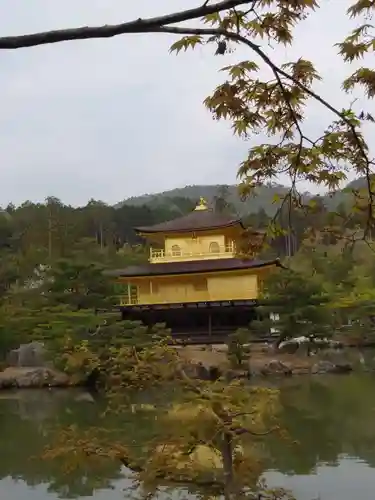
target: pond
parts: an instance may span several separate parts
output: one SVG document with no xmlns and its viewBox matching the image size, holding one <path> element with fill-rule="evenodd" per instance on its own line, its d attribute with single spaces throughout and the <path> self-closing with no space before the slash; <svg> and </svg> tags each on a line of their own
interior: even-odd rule
<svg viewBox="0 0 375 500">
<path fill-rule="evenodd" d="M 373 500 L 375 487 L 375 375 L 367 374 L 357 375 L 333 376 L 302 377 L 285 380 L 280 386 L 283 409 L 282 422 L 294 442 L 281 441 L 275 437 L 269 438 L 265 444 L 268 457 L 264 475 L 272 486 L 281 486 L 292 490 L 298 500 Z M 1 498 L 8 500 L 51 500 L 73 498 L 81 499 L 90 498 L 97 500 L 117 500 L 131 496 L 125 491 L 131 485 L 117 462 L 102 463 L 93 468 L 85 467 L 70 473 L 64 473 L 60 463 L 55 460 L 44 461 L 40 458 L 44 448 L 49 441 L 51 428 L 63 428 L 75 421 L 83 427 L 103 424 L 100 416 L 103 408 L 100 402 L 94 402 L 78 391 L 29 391 L 0 393 L 1 444 L 0 463 L 0 484 Z M 150 424 L 134 415 L 129 415 L 121 432 L 128 432 L 132 437 L 140 439 Z M 114 425 L 107 420 L 105 425 Z"/>
</svg>

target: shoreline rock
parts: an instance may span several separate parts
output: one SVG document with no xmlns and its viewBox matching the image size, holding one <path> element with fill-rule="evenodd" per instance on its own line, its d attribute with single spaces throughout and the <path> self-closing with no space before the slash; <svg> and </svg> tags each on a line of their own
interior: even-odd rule
<svg viewBox="0 0 375 500">
<path fill-rule="evenodd" d="M 47 350 L 43 343 L 35 341 L 27 344 L 22 344 L 16 349 L 11 350 L 8 354 L 6 360 L 7 368 L 0 372 L 0 390 L 18 388 L 23 389 L 34 388 L 32 389 L 45 388 L 67 388 L 85 384 L 73 383 L 71 378 L 65 373 L 55 368 Z"/>
<path fill-rule="evenodd" d="M 335 374 L 343 374 L 350 373 L 353 369 L 352 365 L 348 363 L 335 363 L 328 361 L 321 360 L 314 364 L 311 368 L 310 373 L 314 375 L 319 374 L 328 374 L 326 373 Z"/>
<path fill-rule="evenodd" d="M 218 367 L 213 366 L 205 367 L 201 365 L 191 366 L 187 374 L 194 379 L 212 381 L 217 380 L 221 375 L 229 382 L 236 379 L 269 378 L 283 378 L 292 376 L 334 374 L 350 374 L 353 370 L 353 366 L 349 363 L 334 363 L 322 360 L 317 362 L 310 367 L 296 366 L 275 359 L 267 362 L 263 365 L 254 370 L 244 368 L 223 370 Z M 55 369 L 48 367 L 8 367 L 0 373 L 0 390 L 13 389 L 72 388 L 82 384 L 73 383 L 68 375 Z"/>
<path fill-rule="evenodd" d="M 236 368 L 230 368 L 226 353 L 228 347 L 224 344 L 220 349 L 216 346 L 209 349 L 205 346 L 198 348 L 181 349 L 181 358 L 186 374 L 193 379 L 211 381 L 222 378 L 228 382 L 236 379 L 269 378 L 281 378 L 300 375 L 337 374 L 344 374 L 352 372 L 354 365 L 347 362 L 346 356 L 336 356 L 330 359 L 323 359 L 319 356 L 299 356 L 287 354 L 282 354 L 260 351 L 252 353 L 248 361 L 243 366 Z M 75 381 L 65 373 L 55 368 L 42 344 L 38 342 L 23 345 L 9 353 L 7 359 L 9 367 L 0 373 L 0 389 L 25 388 L 67 388 L 79 386 L 84 386 L 94 389 L 101 374 L 97 370 L 91 373 L 85 380 Z"/>
<path fill-rule="evenodd" d="M 273 359 L 265 363 L 263 367 L 260 368 L 260 374 L 267 377 L 270 376 L 292 376 L 293 372 L 292 368 L 287 364 L 277 359 Z"/>
<path fill-rule="evenodd" d="M 353 365 L 347 362 L 334 362 L 322 360 L 310 365 L 306 364 L 286 362 L 277 359 L 273 359 L 255 367 L 251 367 L 251 360 L 249 365 L 238 369 L 228 368 L 224 369 L 218 366 L 204 366 L 202 363 L 192 364 L 185 366 L 186 373 L 193 379 L 213 381 L 220 377 L 224 377 L 228 382 L 237 379 L 268 378 L 282 378 L 294 376 L 329 374 L 350 374 L 353 370 Z"/>
<path fill-rule="evenodd" d="M 0 373 L 0 390 L 6 389 L 23 388 L 61 388 L 72 387 L 70 379 L 68 375 L 52 368 L 46 367 L 8 367 Z"/>
</svg>

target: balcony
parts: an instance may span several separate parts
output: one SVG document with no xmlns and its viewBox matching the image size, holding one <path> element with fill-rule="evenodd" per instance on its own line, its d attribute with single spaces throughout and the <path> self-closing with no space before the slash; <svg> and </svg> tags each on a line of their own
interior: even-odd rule
<svg viewBox="0 0 375 500">
<path fill-rule="evenodd" d="M 139 303 L 138 297 L 129 297 L 125 295 L 126 296 L 120 296 L 119 299 L 119 305 L 121 306 L 138 305 Z"/>
<path fill-rule="evenodd" d="M 217 245 L 215 249 L 211 249 L 211 251 L 201 252 L 184 252 L 183 250 L 179 251 L 166 252 L 162 249 L 150 249 L 150 263 L 157 263 L 187 261 L 202 260 L 206 260 L 222 258 L 231 258 L 235 257 L 236 252 L 234 244 L 227 244 L 229 245 L 221 246 Z"/>
</svg>

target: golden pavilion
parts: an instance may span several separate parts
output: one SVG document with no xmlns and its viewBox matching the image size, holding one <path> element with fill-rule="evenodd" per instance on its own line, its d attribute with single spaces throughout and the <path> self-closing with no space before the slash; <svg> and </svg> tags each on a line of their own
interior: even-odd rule
<svg viewBox="0 0 375 500">
<path fill-rule="evenodd" d="M 141 320 L 146 324 L 165 323 L 176 333 L 200 333 L 205 334 L 223 333 L 249 324 L 254 317 L 260 288 L 265 275 L 280 264 L 278 260 L 262 261 L 250 258 L 240 258 L 237 251 L 238 246 L 245 229 L 240 219 L 217 213 L 209 208 L 205 200 L 201 198 L 195 209 L 189 214 L 170 221 L 146 227 L 138 227 L 134 230 L 150 244 L 149 263 L 142 265 L 132 266 L 109 272 L 115 279 L 123 319 Z"/>
</svg>

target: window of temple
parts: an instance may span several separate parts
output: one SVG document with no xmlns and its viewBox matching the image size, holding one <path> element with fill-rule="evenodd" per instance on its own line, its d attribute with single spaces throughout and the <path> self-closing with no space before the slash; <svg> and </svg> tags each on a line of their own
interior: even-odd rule
<svg viewBox="0 0 375 500">
<path fill-rule="evenodd" d="M 216 242 L 211 242 L 209 246 L 209 252 L 212 253 L 220 253 L 220 248 L 218 243 Z"/>
<path fill-rule="evenodd" d="M 173 245 L 171 248 L 172 256 L 181 256 L 181 249 L 179 245 Z"/>
</svg>

